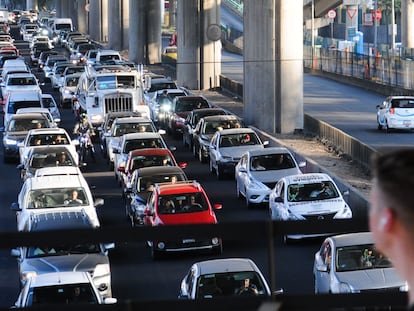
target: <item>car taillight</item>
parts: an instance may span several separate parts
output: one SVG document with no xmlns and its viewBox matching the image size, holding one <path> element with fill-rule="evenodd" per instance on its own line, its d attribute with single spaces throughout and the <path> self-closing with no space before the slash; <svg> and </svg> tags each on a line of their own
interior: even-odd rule
<svg viewBox="0 0 414 311">
<path fill-rule="evenodd" d="M 395 108 L 390 108 L 389 110 L 390 114 L 394 114 L 395 112 Z"/>
</svg>

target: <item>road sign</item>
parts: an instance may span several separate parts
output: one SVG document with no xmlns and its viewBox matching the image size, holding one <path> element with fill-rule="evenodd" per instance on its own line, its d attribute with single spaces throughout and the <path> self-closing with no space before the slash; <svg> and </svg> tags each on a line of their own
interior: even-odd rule
<svg viewBox="0 0 414 311">
<path fill-rule="evenodd" d="M 328 18 L 334 19 L 336 16 L 336 11 L 334 10 L 329 10 L 327 14 Z"/>
<path fill-rule="evenodd" d="M 379 21 L 382 17 L 382 12 L 379 10 L 375 10 L 377 11 L 372 13 L 375 20 Z"/>
</svg>

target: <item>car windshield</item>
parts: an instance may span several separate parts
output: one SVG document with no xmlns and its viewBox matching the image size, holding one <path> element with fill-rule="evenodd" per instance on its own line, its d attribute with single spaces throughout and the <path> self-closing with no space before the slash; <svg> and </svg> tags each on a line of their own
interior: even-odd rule
<svg viewBox="0 0 414 311">
<path fill-rule="evenodd" d="M 236 272 L 213 273 L 200 276 L 197 282 L 196 298 L 200 299 L 226 296 L 253 295 L 262 296 L 267 294 L 265 287 L 260 277 L 256 272 L 250 271 L 240 271 Z M 257 294 L 247 291 L 243 291 L 246 278 L 249 280 L 249 285 L 257 289 Z"/>
<path fill-rule="evenodd" d="M 33 190 L 30 191 L 28 197 L 28 209 L 47 208 L 63 207 L 84 206 L 89 204 L 88 198 L 83 188 L 78 187 L 76 188 L 53 188 Z"/>
<path fill-rule="evenodd" d="M 376 250 L 373 244 L 366 244 L 364 245 L 355 245 L 342 247 L 338 247 L 336 251 L 336 268 L 337 272 L 341 272 L 359 270 L 382 268 L 388 268 L 392 267 L 392 265 L 388 258 L 381 253 Z"/>
<path fill-rule="evenodd" d="M 240 127 L 240 122 L 236 120 L 225 120 L 221 121 L 214 121 L 208 122 L 210 121 L 205 122 L 204 125 L 203 129 L 205 134 L 214 134 L 216 131 L 226 129 Z"/>
<path fill-rule="evenodd" d="M 294 161 L 291 155 L 286 153 L 284 154 L 272 154 L 257 156 L 253 156 L 251 159 L 251 171 L 259 171 L 278 170 L 295 168 L 296 166 Z"/>
<path fill-rule="evenodd" d="M 131 88 L 135 87 L 135 78 L 132 74 L 131 76 L 108 76 L 98 77 L 97 80 L 97 89 L 100 90 L 112 89 L 121 88 Z"/>
<path fill-rule="evenodd" d="M 62 151 L 63 152 L 57 151 L 59 152 L 53 152 L 33 153 L 29 160 L 29 170 L 33 173 L 39 168 L 47 167 L 60 166 L 71 166 L 76 165 L 70 153 Z"/>
<path fill-rule="evenodd" d="M 31 77 L 23 77 L 21 78 L 11 78 L 9 81 L 9 85 L 15 86 L 19 86 L 19 85 L 23 86 L 32 85 L 36 85 L 36 81 L 35 78 Z"/>
<path fill-rule="evenodd" d="M 70 144 L 70 142 L 66 135 L 62 134 L 37 134 L 29 137 L 28 142 L 28 146 L 47 145 L 53 145 L 58 144 L 56 145 L 63 144 Z"/>
<path fill-rule="evenodd" d="M 28 131 L 31 129 L 36 129 L 39 125 L 40 123 L 41 127 L 48 127 L 48 123 L 46 119 L 12 119 L 8 124 L 7 131 L 12 132 Z"/>
<path fill-rule="evenodd" d="M 253 145 L 260 144 L 260 142 L 257 136 L 253 133 L 243 133 L 239 134 L 231 134 L 221 135 L 220 140 L 219 147 L 230 147 L 248 145 Z"/>
<path fill-rule="evenodd" d="M 195 99 L 193 100 L 181 100 L 176 102 L 175 110 L 176 112 L 180 112 L 191 111 L 195 109 L 205 108 L 209 108 L 209 105 L 207 101 L 202 99 Z"/>
<path fill-rule="evenodd" d="M 151 84 L 151 86 L 148 92 L 155 92 L 159 90 L 168 89 L 173 89 L 177 88 L 176 84 L 172 81 L 171 82 L 157 83 Z"/>
<path fill-rule="evenodd" d="M 140 139 L 128 140 L 125 144 L 124 153 L 127 153 L 131 151 L 136 149 L 153 148 L 163 148 L 164 146 L 160 138 L 149 138 L 147 139 Z"/>
<path fill-rule="evenodd" d="M 308 201 L 323 200 L 335 198 L 339 198 L 339 194 L 336 188 L 331 181 L 322 181 L 324 182 L 319 182 L 304 184 L 290 184 L 287 189 L 288 197 L 288 202 L 299 202 Z"/>
<path fill-rule="evenodd" d="M 10 101 L 8 107 L 8 113 L 13 114 L 15 114 L 18 109 L 23 108 L 37 107 L 41 107 L 40 101 L 13 101 L 15 102 Z"/>
<path fill-rule="evenodd" d="M 113 132 L 113 136 L 118 137 L 122 136 L 122 135 L 130 133 L 145 132 L 155 132 L 155 129 L 153 125 L 149 122 L 138 122 L 140 123 L 134 122 L 136 123 L 115 123 L 114 126 Z"/>
<path fill-rule="evenodd" d="M 28 297 L 27 307 L 28 306 L 47 304 L 68 304 L 79 303 L 98 304 L 98 300 L 92 288 L 91 284 L 88 283 L 84 284 L 60 284 L 55 286 L 39 287 L 31 288 Z"/>
<path fill-rule="evenodd" d="M 166 174 L 162 175 L 156 175 L 143 177 L 139 178 L 137 182 L 136 189 L 139 192 L 150 192 L 153 190 L 153 186 L 156 184 L 177 181 L 185 181 L 186 179 L 184 175 L 180 174 Z"/>
<path fill-rule="evenodd" d="M 26 258 L 32 258 L 54 256 L 58 256 L 74 254 L 96 254 L 101 252 L 101 248 L 100 248 L 99 244 L 89 243 L 83 244 L 65 244 L 44 246 L 40 247 L 41 246 L 32 246 L 27 248 Z"/>
<path fill-rule="evenodd" d="M 169 154 L 164 154 L 166 155 L 141 155 L 133 157 L 132 162 L 132 164 L 129 170 L 132 171 L 140 168 L 154 166 L 173 166 L 174 162 L 172 158 Z"/>
<path fill-rule="evenodd" d="M 184 193 L 182 194 L 168 195 L 160 196 L 158 199 L 158 210 L 159 214 L 179 214 L 197 212 L 204 211 L 208 210 L 208 204 L 205 197 L 202 193 Z"/>
<path fill-rule="evenodd" d="M 66 79 L 66 86 L 71 87 L 76 87 L 78 85 L 79 77 L 69 77 L 67 78 Z"/>
</svg>

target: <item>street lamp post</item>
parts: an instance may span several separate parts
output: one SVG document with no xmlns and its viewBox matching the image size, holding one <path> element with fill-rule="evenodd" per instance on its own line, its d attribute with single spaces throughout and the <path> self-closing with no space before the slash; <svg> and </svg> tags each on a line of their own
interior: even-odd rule
<svg viewBox="0 0 414 311">
<path fill-rule="evenodd" d="M 374 9 L 374 57 L 377 53 L 377 31 L 378 23 L 377 16 L 378 4 L 378 0 L 375 0 Z"/>
</svg>

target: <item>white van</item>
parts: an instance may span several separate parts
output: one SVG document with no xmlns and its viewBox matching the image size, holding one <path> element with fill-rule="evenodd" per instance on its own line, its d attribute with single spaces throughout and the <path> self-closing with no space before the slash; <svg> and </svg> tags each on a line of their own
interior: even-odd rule
<svg viewBox="0 0 414 311">
<path fill-rule="evenodd" d="M 37 91 L 22 91 L 18 92 L 12 92 L 7 94 L 5 99 L 4 110 L 4 125 L 6 126 L 12 115 L 16 113 L 18 109 L 23 108 L 36 107 L 41 108 L 42 104 L 41 93 Z"/>
<path fill-rule="evenodd" d="M 55 18 L 53 23 L 52 30 L 55 34 L 59 36 L 61 31 L 73 31 L 73 26 L 72 19 L 70 18 Z"/>
</svg>

